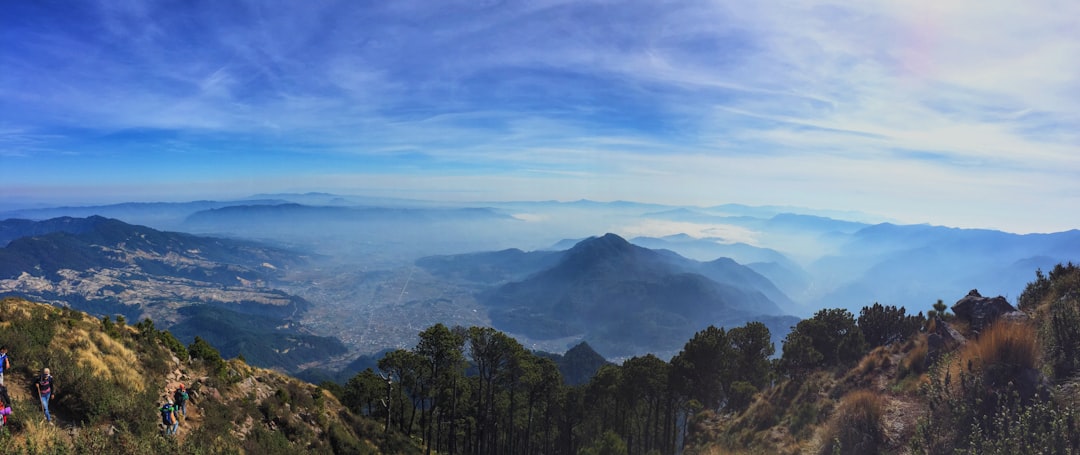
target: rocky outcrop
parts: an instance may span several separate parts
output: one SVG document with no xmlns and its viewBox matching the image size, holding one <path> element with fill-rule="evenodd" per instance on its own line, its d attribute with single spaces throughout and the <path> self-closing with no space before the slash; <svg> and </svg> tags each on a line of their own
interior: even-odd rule
<svg viewBox="0 0 1080 455">
<path fill-rule="evenodd" d="M 968 321 L 973 331 L 980 332 L 1000 318 L 1006 315 L 1011 319 L 1023 319 L 1022 314 L 1002 296 L 992 297 L 982 297 L 977 290 L 973 289 L 963 298 L 956 302 L 951 308 L 958 318 Z"/>
<path fill-rule="evenodd" d="M 966 342 L 965 337 L 939 317 L 935 317 L 928 326 L 929 326 L 927 337 L 927 355 L 925 359 L 924 367 L 927 368 L 938 360 L 944 353 L 952 350 Z"/>
</svg>

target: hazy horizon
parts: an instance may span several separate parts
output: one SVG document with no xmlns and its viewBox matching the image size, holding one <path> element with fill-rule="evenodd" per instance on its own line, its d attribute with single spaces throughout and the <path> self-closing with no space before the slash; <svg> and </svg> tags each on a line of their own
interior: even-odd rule
<svg viewBox="0 0 1080 455">
<path fill-rule="evenodd" d="M 0 205 L 16 206 L 239 199 L 256 194 L 320 192 L 441 201 L 616 200 L 703 207 L 732 203 L 860 212 L 902 223 L 997 229 L 1019 233 L 1064 231 L 1080 227 L 1080 162 L 1075 155 L 1080 145 L 1080 4 L 1073 2 L 865 2 L 797 1 L 780 7 L 741 2 L 552 2 L 393 2 L 388 4 L 233 2 L 162 4 L 152 2 L 12 3 L 0 19 L 0 159 Z"/>
</svg>

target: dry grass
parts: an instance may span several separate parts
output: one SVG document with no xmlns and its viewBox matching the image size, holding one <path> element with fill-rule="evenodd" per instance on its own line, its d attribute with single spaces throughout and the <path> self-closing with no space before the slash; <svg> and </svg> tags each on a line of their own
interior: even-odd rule
<svg viewBox="0 0 1080 455">
<path fill-rule="evenodd" d="M 26 319 L 31 317 L 31 305 L 27 305 L 29 302 L 19 298 L 11 297 L 5 297 L 0 302 L 0 319 L 6 327 L 11 325 L 11 321 L 15 319 Z"/>
<path fill-rule="evenodd" d="M 1034 327 L 1028 324 L 1020 323 L 997 323 L 984 332 L 974 344 L 978 358 L 982 359 L 983 365 L 1000 365 L 1026 369 L 1032 369 L 1037 368 L 1040 355 L 1037 333 Z"/>
<path fill-rule="evenodd" d="M 891 364 L 889 349 L 887 346 L 880 346 L 875 348 L 869 353 L 861 359 L 855 370 L 859 375 L 864 375 L 875 371 L 876 370 L 889 367 Z"/>
<path fill-rule="evenodd" d="M 38 453 L 67 453 L 64 449 L 67 447 L 68 437 L 62 429 L 39 420 L 28 419 L 19 434 L 10 441 L 11 447 L 21 447 L 23 448 L 32 447 L 36 449 Z"/>
<path fill-rule="evenodd" d="M 881 428 L 881 421 L 884 411 L 885 402 L 881 396 L 868 390 L 858 390 L 847 395 L 843 398 L 824 429 L 823 439 L 824 443 L 819 453 L 826 454 L 840 453 L 845 454 L 861 454 L 878 453 L 883 442 L 883 432 Z"/>
<path fill-rule="evenodd" d="M 952 377 L 958 377 L 963 371 L 971 372 L 977 369 L 1018 371 L 1028 369 L 1037 369 L 1040 362 L 1040 352 L 1037 333 L 1034 327 L 1029 324 L 999 321 L 987 329 L 975 340 L 968 343 L 958 354 L 948 370 Z"/>
<path fill-rule="evenodd" d="M 929 353 L 928 348 L 929 348 L 926 334 L 921 334 L 909 341 L 910 346 L 906 353 L 899 363 L 898 367 L 897 378 L 902 379 L 912 374 L 919 375 L 926 372 L 926 360 Z"/>
<path fill-rule="evenodd" d="M 72 329 L 62 336 L 54 338 L 54 344 L 60 343 L 64 348 L 72 352 L 77 362 L 91 369 L 95 375 L 108 378 L 118 384 L 123 384 L 135 391 L 141 391 L 145 389 L 145 382 L 142 374 L 136 367 L 140 363 L 135 353 L 121 343 L 108 336 L 98 332 L 91 334 L 83 329 Z"/>
</svg>

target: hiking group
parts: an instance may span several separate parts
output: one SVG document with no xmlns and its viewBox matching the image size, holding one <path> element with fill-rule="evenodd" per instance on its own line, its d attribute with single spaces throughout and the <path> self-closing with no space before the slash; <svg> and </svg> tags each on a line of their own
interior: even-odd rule
<svg viewBox="0 0 1080 455">
<path fill-rule="evenodd" d="M 165 395 L 164 402 L 160 409 L 166 435 L 176 435 L 181 418 L 187 418 L 186 407 L 189 397 L 189 393 L 183 384 L 179 384 L 172 392 L 171 396 Z M 56 387 L 50 369 L 46 367 L 42 369 L 41 374 L 34 377 L 33 383 L 40 402 L 40 408 L 44 415 L 44 420 L 50 424 L 54 424 L 49 408 L 50 399 L 56 394 Z M 0 427 L 8 424 L 8 417 L 12 414 L 11 401 L 4 380 L 4 375 L 11 367 L 7 348 L 0 345 Z"/>
<path fill-rule="evenodd" d="M 188 393 L 183 384 L 179 384 L 177 388 L 173 391 L 172 397 L 166 396 L 163 404 L 159 409 L 165 429 L 165 435 L 176 435 L 181 417 L 186 418 L 186 405 L 189 398 Z"/>
<path fill-rule="evenodd" d="M 43 368 L 41 375 L 34 377 L 34 384 L 41 404 L 41 408 L 44 414 L 45 421 L 52 425 L 53 422 L 49 409 L 49 401 L 55 392 L 55 388 L 52 375 L 49 368 Z M 0 425 L 6 425 L 8 421 L 8 417 L 12 414 L 11 401 L 7 388 L 4 381 L 4 373 L 11 369 L 7 347 L 0 347 Z"/>
</svg>

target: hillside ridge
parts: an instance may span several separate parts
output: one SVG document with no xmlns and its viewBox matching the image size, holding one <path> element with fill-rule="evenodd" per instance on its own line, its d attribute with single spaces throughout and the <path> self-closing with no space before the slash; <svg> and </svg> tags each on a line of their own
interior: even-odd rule
<svg viewBox="0 0 1080 455">
<path fill-rule="evenodd" d="M 6 340 L 13 367 L 4 373 L 13 409 L 8 425 L 0 432 L 6 450 L 25 453 L 86 453 L 143 454 L 147 453 L 216 454 L 237 453 L 284 454 L 301 452 L 318 453 L 421 453 L 418 448 L 383 432 L 379 424 L 353 415 L 329 391 L 271 370 L 249 366 L 241 359 L 223 360 L 213 347 L 198 339 L 186 348 L 167 332 L 157 330 L 149 319 L 130 326 L 122 320 L 98 319 L 70 309 L 8 297 L 0 299 L 0 339 Z M 181 420 L 176 437 L 166 436 L 157 409 L 181 383 L 191 392 L 187 417 Z M 46 423 L 32 383 L 43 368 L 50 368 L 55 380 L 55 392 L 49 406 L 54 422 Z"/>
</svg>

